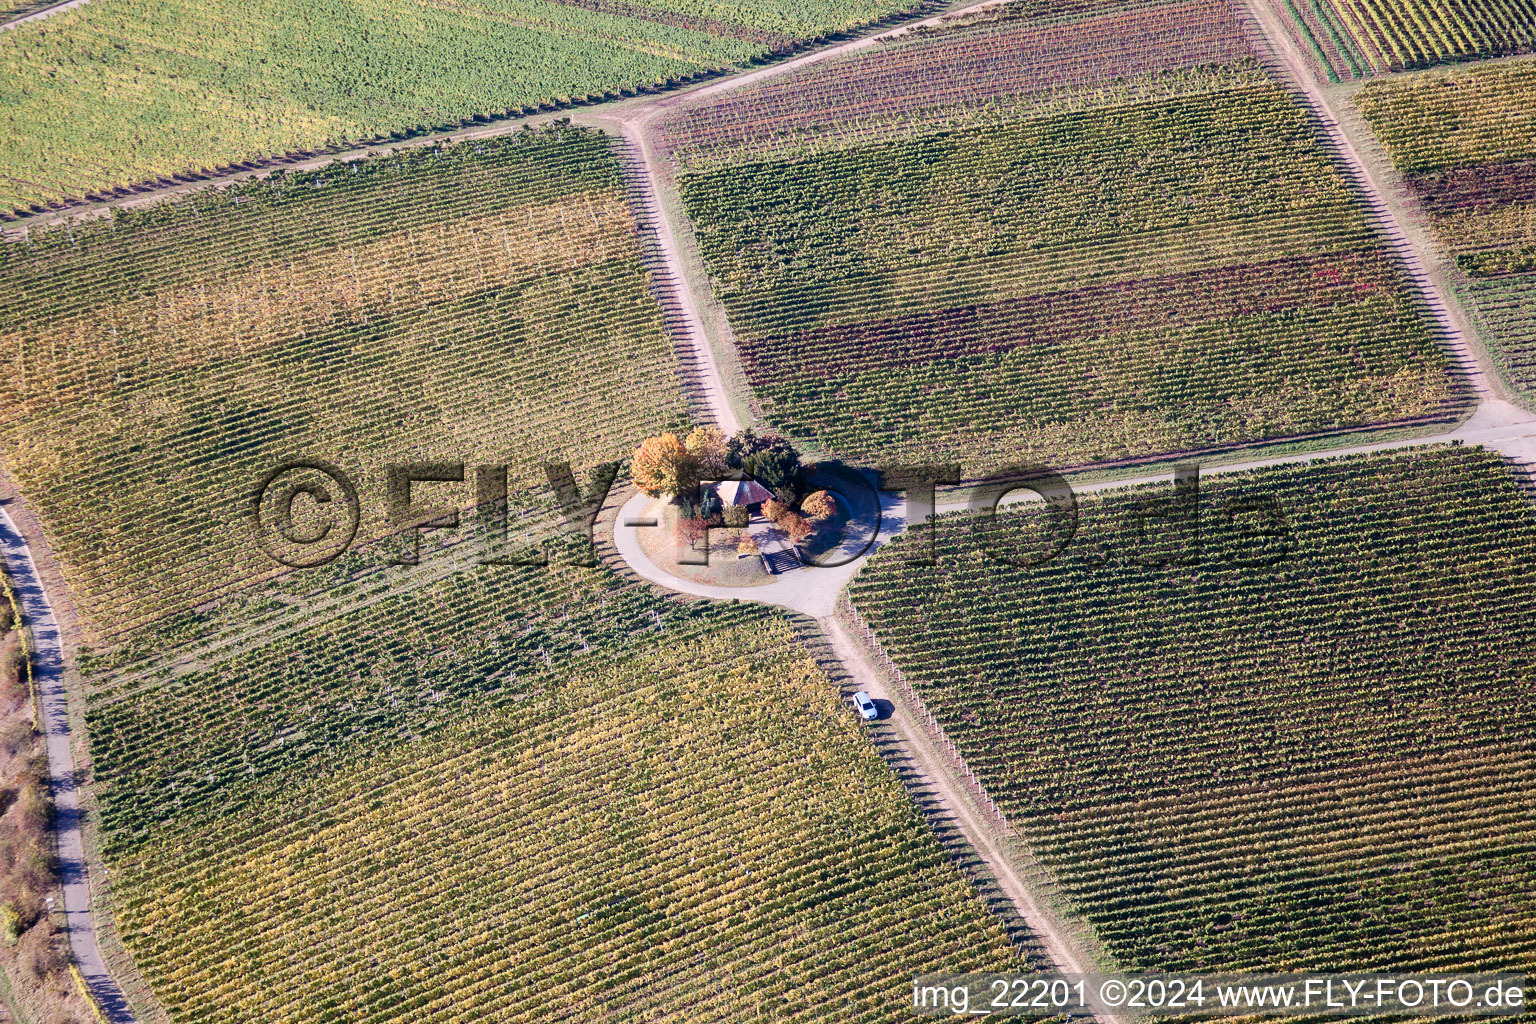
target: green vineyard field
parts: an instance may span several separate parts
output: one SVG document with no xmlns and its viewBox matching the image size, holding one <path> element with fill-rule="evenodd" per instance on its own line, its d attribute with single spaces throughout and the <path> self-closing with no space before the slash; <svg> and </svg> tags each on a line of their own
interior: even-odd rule
<svg viewBox="0 0 1536 1024">
<path fill-rule="evenodd" d="M 1231 7 L 1193 0 L 1061 24 L 1000 16 L 883 45 L 668 115 L 659 128 L 710 277 L 728 315 L 748 381 L 767 421 L 813 448 L 860 461 L 935 459 L 960 462 L 969 476 L 1021 459 L 1078 466 L 1346 428 L 1419 423 L 1453 416 L 1461 400 L 1427 324 L 1303 109 L 1256 64 Z M 994 74 L 999 53 L 1025 56 Z"/>
<path fill-rule="evenodd" d="M 292 457 L 324 458 L 359 481 L 363 542 L 385 532 L 382 467 L 389 462 L 455 461 L 509 465 L 513 492 L 546 486 L 540 462 L 568 460 L 584 480 L 584 467 L 627 455 L 642 436 L 683 419 L 687 404 L 614 154 L 601 132 L 559 127 L 253 181 L 100 220 L 33 232 L 25 242 L 0 246 L 0 459 L 39 512 L 77 602 L 105 637 L 231 591 L 254 576 L 281 568 L 257 547 L 245 518 L 245 496 L 264 472 Z"/>
<path fill-rule="evenodd" d="M 116 0 L 88 5 L 0 35 L 0 117 L 8 142 L 0 154 L 0 209 L 41 205 L 174 174 L 434 127 L 454 128 L 466 120 L 669 84 L 791 48 L 799 42 L 901 13 L 916 5 L 910 0 L 756 0 L 728 4 L 705 0 L 669 0 L 648 4 L 614 0 L 472 0 L 462 3 L 414 3 L 398 0 L 339 3 L 334 0 Z"/>
<path fill-rule="evenodd" d="M 1525 273 L 1504 277 L 1466 282 L 1460 293 L 1482 337 L 1490 342 L 1490 349 L 1503 377 L 1528 398 L 1536 397 L 1536 273 Z"/>
<path fill-rule="evenodd" d="M 1017 569 L 982 553 L 982 541 L 1007 554 L 1051 527 L 1034 505 L 1002 511 L 993 524 L 961 513 L 938 521 L 938 565 L 920 570 L 905 563 L 906 537 L 880 552 L 855 582 L 852 601 L 991 795 L 1080 905 L 1113 957 L 1128 968 L 1165 970 L 1527 970 L 1536 965 L 1535 623 L 1529 605 L 1536 578 L 1536 511 L 1499 455 L 1479 449 L 1444 446 L 1260 470 L 1201 483 L 1199 532 L 1159 515 L 1173 511 L 1168 484 L 1083 501 L 1076 538 L 1054 562 Z"/>
<path fill-rule="evenodd" d="M 1268 0 L 1296 36 L 1320 76 L 1339 81 L 1480 59 L 1526 54 L 1536 51 L 1536 3 L 1528 0 L 1294 0 Z"/>
<path fill-rule="evenodd" d="M 746 606 L 664 602 L 597 569 L 468 572 L 357 604 L 326 620 L 295 612 L 258 642 L 211 657 L 203 671 L 153 682 L 101 676 L 88 708 L 118 925 L 133 959 L 174 1021 L 532 1021 L 572 1019 L 894 1021 L 906 1018 L 911 976 L 931 969 L 1018 969 L 1025 960 L 922 820 L 835 690 L 779 616 Z"/>
<path fill-rule="evenodd" d="M 1508 383 L 1525 397 L 1536 397 L 1536 64 L 1522 63 L 1438 72 L 1409 79 L 1370 83 L 1358 96 L 1357 105 L 1405 181 L 1405 185 L 1441 246 L 1456 263 L 1457 289 Z"/>
</svg>

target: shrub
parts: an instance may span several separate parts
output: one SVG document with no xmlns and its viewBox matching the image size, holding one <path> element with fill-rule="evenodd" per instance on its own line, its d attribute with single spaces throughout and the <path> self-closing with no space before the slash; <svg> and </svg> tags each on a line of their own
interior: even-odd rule
<svg viewBox="0 0 1536 1024">
<path fill-rule="evenodd" d="M 235 540 L 245 509 L 217 498 L 243 465 L 313 448 L 333 422 L 317 410 L 348 408 L 346 471 L 381 465 L 408 450 L 449 452 L 470 463 L 507 465 L 510 492 L 548 494 L 542 462 L 569 461 L 577 473 L 632 454 L 642 439 L 669 429 L 687 414 L 676 357 L 650 284 L 617 158 L 602 131 L 563 127 L 410 151 L 199 192 L 198 199 L 144 207 L 98 223 L 30 233 L 25 243 L 0 245 L 0 336 L 25 336 L 41 360 L 34 375 L 0 374 L 0 461 L 35 509 L 105 647 L 134 627 L 218 599 L 274 565 L 259 546 Z M 187 468 L 186 491 L 172 499 L 147 484 L 119 485 L 117 467 L 144 464 L 146 479 L 162 474 L 161 463 Z M 382 503 L 366 502 L 356 546 L 390 535 Z M 131 392 L 156 412 L 108 424 L 101 411 Z M 417 424 L 400 412 L 429 395 L 442 414 Z M 73 461 L 68 474 L 42 456 L 65 438 Z M 419 334 L 430 329 L 443 341 L 437 358 L 421 359 Z M 433 488 L 441 498 L 468 508 L 471 488 Z M 542 334 L 537 344 L 507 346 L 525 330 Z M 50 418 L 62 404 L 78 408 L 79 417 Z M 252 323 L 260 323 L 261 342 L 245 344 Z M 127 282 L 161 281 L 148 295 Z M 55 346 L 56 330 L 74 340 Z"/>
<path fill-rule="evenodd" d="M 785 515 L 790 514 L 791 510 L 788 505 L 776 499 L 769 499 L 762 504 L 762 513 L 770 522 L 780 523 Z"/>
<path fill-rule="evenodd" d="M 18 633 L 6 636 L 4 644 L 0 648 L 0 677 L 19 682 L 25 679 L 27 661 L 26 654 L 21 645 Z"/>
<path fill-rule="evenodd" d="M 21 648 L 16 634 L 10 634 L 0 645 L 0 699 L 9 704 L 14 704 L 25 698 L 27 694 L 25 666 L 25 656 Z"/>
<path fill-rule="evenodd" d="M 783 490 L 794 491 L 798 483 L 799 469 L 798 453 L 785 442 L 781 444 L 750 456 L 743 460 L 743 468 L 765 487 L 776 492 Z"/>
<path fill-rule="evenodd" d="M 39 936 L 37 943 L 27 950 L 23 958 L 24 965 L 33 978 L 40 982 L 54 974 L 63 970 L 67 961 L 53 940 L 53 934 L 44 934 Z"/>
<path fill-rule="evenodd" d="M 715 525 L 723 524 L 724 505 L 719 496 L 711 490 L 704 490 L 698 493 L 698 500 L 686 493 L 677 496 L 675 500 L 679 518 L 697 518 L 705 520 Z"/>
<path fill-rule="evenodd" d="M 23 824 L 38 831 L 46 829 L 52 814 L 51 802 L 45 791 L 39 786 L 30 782 L 21 792 L 20 805 Z"/>
<path fill-rule="evenodd" d="M 772 434 L 758 434 L 749 427 L 727 441 L 727 458 L 730 468 L 744 470 L 770 490 L 793 486 L 797 483 L 800 469 L 799 454 L 786 439 Z"/>
<path fill-rule="evenodd" d="M 675 536 L 678 542 L 693 546 L 706 535 L 709 524 L 706 519 L 696 516 L 685 516 L 678 518 L 675 529 Z"/>
<path fill-rule="evenodd" d="M 779 613 L 747 604 L 657 600 L 643 584 L 627 588 L 640 603 L 605 642 L 586 615 L 618 610 L 620 593 L 591 587 L 583 569 L 566 618 L 553 619 L 549 636 L 519 636 L 523 646 L 581 632 L 595 649 L 553 666 L 519 685 L 517 698 L 474 694 L 475 712 L 449 717 L 420 741 L 347 761 L 326 750 L 327 768 L 270 777 L 272 797 L 204 818 L 190 842 L 178 821 L 107 861 L 125 916 L 124 941 L 150 986 L 188 1007 L 209 1007 L 206 1024 L 313 1024 L 316 1005 L 339 992 L 327 949 L 284 943 L 280 936 L 344 903 L 358 929 L 346 938 L 378 978 L 407 979 L 418 1024 L 478 1024 L 494 1001 L 499 1020 L 539 1020 L 551 1016 L 536 987 L 578 979 L 560 995 L 570 1006 L 598 1005 L 613 992 L 602 965 L 623 962 L 649 977 L 689 978 L 667 991 L 626 990 L 624 997 L 657 1021 L 757 1019 L 764 998 L 835 1011 L 799 1014 L 806 1020 L 897 1019 L 898 1013 L 847 1012 L 847 994 L 871 979 L 908 977 L 955 963 L 1001 971 L 1024 965 L 1003 927 L 943 849 L 879 754 L 845 719 L 835 690 Z M 485 928 L 509 937 L 490 957 L 477 929 L 438 928 L 491 873 L 497 880 L 474 909 Z M 743 757 L 740 728 L 717 708 L 745 702 L 772 727 L 772 736 Z M 336 820 L 329 808 L 358 804 L 373 792 L 385 809 L 348 816 L 343 857 L 325 854 Z M 763 996 L 784 962 L 806 962 L 813 987 Z M 721 837 L 744 837 L 753 855 L 741 871 L 720 871 Z M 549 813 L 564 822 L 606 822 L 600 841 L 571 843 L 571 831 L 536 819 Z M 379 1024 L 398 1009 L 381 1001 L 337 1011 L 336 1019 Z M 879 878 L 879 890 L 834 892 L 827 880 L 860 876 Z M 510 985 L 508 967 L 526 963 L 539 985 Z M 411 834 L 411 862 L 434 865 L 426 874 L 399 860 L 401 834 Z M 425 957 L 445 967 L 418 978 L 410 972 Z M 378 636 L 377 610 L 371 606 L 358 625 Z M 829 908 L 857 916 L 857 929 L 821 912 Z M 129 754 L 174 754 L 139 740 Z M 885 942 L 918 927 L 920 941 Z M 547 585 L 554 571 L 520 574 Z M 475 820 L 470 842 L 455 822 Z M 422 630 L 425 651 L 444 642 Z M 280 651 L 239 654 L 268 662 Z M 467 769 L 484 784 L 461 786 Z M 442 615 L 465 616 L 461 600 Z M 151 795 L 169 802 L 164 783 Z"/>
<path fill-rule="evenodd" d="M 908 460 L 963 461 L 967 476 L 983 475 L 1037 451 L 1064 466 L 1437 414 L 1454 395 L 1443 360 L 1407 286 L 1368 227 L 1363 209 L 1320 146 L 1306 109 L 1264 73 L 1232 9 L 1200 1 L 1150 15 L 1120 11 L 1067 26 L 1032 25 L 1027 21 L 957 25 L 805 69 L 767 89 L 694 105 L 663 120 L 680 196 L 731 326 L 745 376 L 766 417 L 827 454 L 870 464 Z M 779 457 L 756 455 L 755 475 L 774 491 L 804 478 L 773 480 Z M 1154 97 L 1142 91 L 1152 78 L 1181 84 Z M 847 105 L 852 96 L 882 94 L 881 108 Z M 1360 359 L 1349 366 L 1330 353 L 1358 344 Z M 1169 205 L 1168 187 L 1186 190 L 1192 205 Z M 849 287 L 851 266 L 879 287 Z M 1179 373 L 1168 375 L 1163 353 L 1181 352 Z M 986 242 L 976 238 L 976 217 L 984 213 Z"/>
<path fill-rule="evenodd" d="M 0 906 L 0 935 L 8 945 L 14 945 L 20 937 L 23 930 L 21 917 L 14 902 L 8 901 Z"/>
<path fill-rule="evenodd" d="M 35 733 L 30 721 L 23 719 L 18 719 L 7 724 L 0 732 L 0 750 L 8 756 L 13 756 L 30 743 Z"/>
<path fill-rule="evenodd" d="M 814 528 L 804 517 L 792 511 L 786 511 L 782 518 L 778 521 L 778 525 L 785 531 L 791 541 L 798 544 L 814 534 Z"/>
<path fill-rule="evenodd" d="M 807 496 L 801 503 L 801 512 L 814 521 L 825 519 L 835 514 L 837 510 L 835 501 L 826 490 L 819 490 Z"/>
</svg>

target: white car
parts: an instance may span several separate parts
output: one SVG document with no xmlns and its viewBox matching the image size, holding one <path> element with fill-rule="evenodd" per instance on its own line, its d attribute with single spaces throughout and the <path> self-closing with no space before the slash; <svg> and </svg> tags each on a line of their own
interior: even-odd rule
<svg viewBox="0 0 1536 1024">
<path fill-rule="evenodd" d="M 860 716 L 865 720 L 876 720 L 879 716 L 879 710 L 867 692 L 860 690 L 853 695 L 852 700 Z"/>
</svg>

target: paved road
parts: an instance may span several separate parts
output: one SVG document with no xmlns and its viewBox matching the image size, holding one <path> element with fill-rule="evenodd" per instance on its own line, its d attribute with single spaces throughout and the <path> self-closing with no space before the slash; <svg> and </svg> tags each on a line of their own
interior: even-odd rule
<svg viewBox="0 0 1536 1024">
<path fill-rule="evenodd" d="M 706 585 L 675 577 L 653 562 L 640 547 L 636 530 L 651 528 L 633 525 L 644 518 L 650 499 L 638 494 L 622 507 L 615 521 L 614 542 L 620 556 L 639 576 L 675 591 L 720 600 L 737 598 L 784 607 L 822 620 L 833 612 L 843 587 L 854 578 L 871 555 L 908 527 L 909 508 L 902 494 L 880 493 L 880 520 L 874 538 L 866 550 L 838 567 L 822 568 L 800 565 L 783 573 L 771 584 L 746 589 Z M 1536 415 L 1500 400 L 1483 401 L 1473 416 L 1453 431 L 1434 436 L 1351 445 L 1319 451 L 1260 458 L 1200 469 L 1206 477 L 1356 454 L 1386 451 L 1431 444 L 1457 442 L 1489 448 L 1526 462 L 1536 456 Z M 1169 480 L 1172 472 L 1166 469 L 1154 474 L 1073 486 L 1076 494 L 1089 494 Z M 940 501 L 935 510 L 939 515 L 966 509 L 965 501 Z M 1020 490 L 1005 498 L 1004 505 L 1037 498 L 1032 492 Z M 873 519 L 871 510 L 865 509 L 865 520 Z M 1198 455 L 1185 461 L 1200 464 Z"/>
<path fill-rule="evenodd" d="M 51 6 L 16 17 L 0 24 L 0 31 L 12 29 L 21 25 L 45 19 L 55 15 L 84 5 L 90 0 L 66 0 L 66 2 L 58 3 Z"/>
<path fill-rule="evenodd" d="M 40 697 L 50 777 L 56 811 L 56 831 L 67 932 L 73 954 L 91 992 L 109 1021 L 120 1024 L 135 1020 L 118 984 L 105 967 L 90 914 L 90 891 L 80 826 L 80 812 L 64 682 L 61 638 L 55 616 L 28 547 L 5 508 L 0 505 L 0 554 L 21 603 L 34 648 L 34 671 Z"/>
</svg>

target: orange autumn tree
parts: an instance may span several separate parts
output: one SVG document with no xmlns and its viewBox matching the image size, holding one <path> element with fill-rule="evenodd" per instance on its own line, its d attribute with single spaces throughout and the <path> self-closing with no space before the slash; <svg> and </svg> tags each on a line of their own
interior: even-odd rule
<svg viewBox="0 0 1536 1024">
<path fill-rule="evenodd" d="M 728 439 L 719 428 L 711 426 L 696 427 L 684 441 L 684 447 L 703 473 L 724 474 L 729 470 L 728 453 Z"/>
<path fill-rule="evenodd" d="M 696 464 L 679 438 L 670 432 L 645 439 L 632 458 L 631 475 L 637 487 L 649 497 L 673 496 L 690 491 L 697 481 Z"/>
</svg>

